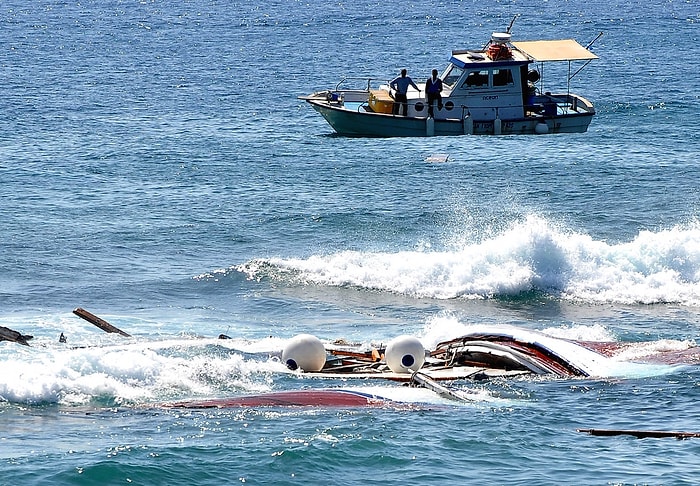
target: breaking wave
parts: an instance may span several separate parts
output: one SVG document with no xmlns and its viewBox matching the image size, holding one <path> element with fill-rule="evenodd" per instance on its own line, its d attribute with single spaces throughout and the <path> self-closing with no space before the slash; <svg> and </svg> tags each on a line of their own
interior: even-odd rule
<svg viewBox="0 0 700 486">
<path fill-rule="evenodd" d="M 106 406 L 139 404 L 185 396 L 208 396 L 220 393 L 264 392 L 270 390 L 270 373 L 285 369 L 279 360 L 271 359 L 269 353 L 248 353 L 237 348 L 251 347 L 236 340 L 185 340 L 133 343 L 119 346 L 104 346 L 64 349 L 59 346 L 50 347 L 18 348 L 12 344 L 14 352 L 0 358 L 0 366 L 8 370 L 0 381 L 0 402 L 21 403 L 30 405 L 51 404 L 78 405 L 98 402 Z M 255 344 L 263 345 L 266 339 Z"/>
<path fill-rule="evenodd" d="M 690 306 L 700 306 L 700 224 L 696 223 L 655 231 L 642 231 L 630 242 L 608 243 L 585 234 L 564 230 L 540 217 L 530 216 L 494 236 L 447 251 L 421 250 L 389 252 L 346 251 L 303 258 L 280 258 L 256 259 L 231 268 L 228 272 L 239 272 L 253 280 L 281 280 L 297 284 L 354 287 L 384 291 L 422 298 L 449 299 L 459 298 L 480 299 L 516 296 L 530 292 L 541 292 L 558 298 L 594 302 L 611 302 L 625 304 L 677 303 Z"/>
</svg>

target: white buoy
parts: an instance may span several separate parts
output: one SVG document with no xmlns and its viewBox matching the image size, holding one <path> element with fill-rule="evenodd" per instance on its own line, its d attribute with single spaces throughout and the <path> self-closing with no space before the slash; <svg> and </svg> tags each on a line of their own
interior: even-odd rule
<svg viewBox="0 0 700 486">
<path fill-rule="evenodd" d="M 315 336 L 308 334 L 300 334 L 291 339 L 287 344 L 282 353 L 282 362 L 290 369 L 295 370 L 300 369 L 307 372 L 316 372 L 321 370 L 325 364 L 326 360 L 326 351 L 321 341 Z"/>
<path fill-rule="evenodd" d="M 511 38 L 512 37 L 510 33 L 503 33 L 493 32 L 491 38 L 492 42 L 496 44 L 504 44 L 508 42 L 510 42 Z"/>
<path fill-rule="evenodd" d="M 543 122 L 538 122 L 535 126 L 535 133 L 538 134 L 546 134 L 549 132 L 549 128 L 547 124 Z"/>
<path fill-rule="evenodd" d="M 421 342 L 415 337 L 406 335 L 402 335 L 395 338 L 388 344 L 385 350 L 385 359 L 387 364 L 392 371 L 396 373 L 410 373 L 419 370 L 422 366 L 425 360 L 425 350 Z"/>
<path fill-rule="evenodd" d="M 500 118 L 495 118 L 494 121 L 494 135 L 501 135 L 502 131 L 502 123 Z"/>
</svg>

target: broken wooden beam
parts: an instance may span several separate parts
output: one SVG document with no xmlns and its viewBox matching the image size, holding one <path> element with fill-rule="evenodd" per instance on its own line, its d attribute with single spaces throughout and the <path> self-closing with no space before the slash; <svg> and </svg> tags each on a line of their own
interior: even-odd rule
<svg viewBox="0 0 700 486">
<path fill-rule="evenodd" d="M 33 336 L 29 335 L 24 335 L 19 332 L 6 327 L 0 326 L 0 341 L 9 341 L 24 345 L 29 346 L 27 341 L 33 339 Z"/>
<path fill-rule="evenodd" d="M 131 337 L 129 334 L 116 327 L 86 310 L 79 307 L 74 309 L 73 313 L 91 323 L 97 327 L 108 333 L 117 333 L 123 336 L 127 337 Z"/>
<path fill-rule="evenodd" d="M 577 429 L 578 432 L 587 433 L 596 436 L 609 436 L 630 435 L 639 438 L 666 438 L 668 437 L 680 439 L 693 438 L 700 438 L 700 432 L 665 431 L 653 430 L 640 430 L 618 429 Z"/>
</svg>

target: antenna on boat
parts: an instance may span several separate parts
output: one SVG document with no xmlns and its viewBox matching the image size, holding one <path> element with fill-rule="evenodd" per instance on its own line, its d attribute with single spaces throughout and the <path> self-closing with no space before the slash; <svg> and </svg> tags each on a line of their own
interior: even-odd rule
<svg viewBox="0 0 700 486">
<path fill-rule="evenodd" d="M 505 32 L 506 34 L 510 34 L 510 32 L 516 19 L 520 16 L 520 14 L 516 14 L 512 19 L 509 24 Z M 485 49 L 493 42 L 493 38 L 490 38 L 486 45 L 484 46 L 483 50 L 487 50 Z"/>
<path fill-rule="evenodd" d="M 516 14 L 511 21 L 507 29 L 506 28 L 506 33 L 510 34 L 512 28 L 516 19 L 520 16 L 520 14 Z"/>
</svg>

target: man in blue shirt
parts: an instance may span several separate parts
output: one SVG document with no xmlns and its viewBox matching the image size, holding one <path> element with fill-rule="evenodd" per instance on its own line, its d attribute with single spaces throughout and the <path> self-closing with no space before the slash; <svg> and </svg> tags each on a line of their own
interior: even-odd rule
<svg viewBox="0 0 700 486">
<path fill-rule="evenodd" d="M 407 116 L 407 109 L 408 105 L 407 100 L 407 91 L 409 86 L 413 86 L 416 90 L 420 91 L 417 86 L 410 77 L 407 76 L 407 69 L 401 69 L 401 75 L 390 82 L 390 87 L 395 90 L 394 98 L 395 102 L 393 108 L 393 114 L 398 114 L 399 104 L 402 108 L 402 112 L 403 116 Z"/>
</svg>

